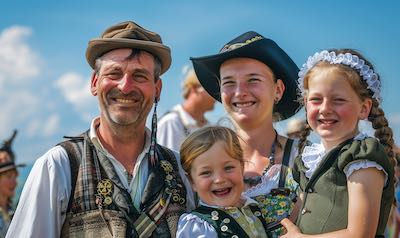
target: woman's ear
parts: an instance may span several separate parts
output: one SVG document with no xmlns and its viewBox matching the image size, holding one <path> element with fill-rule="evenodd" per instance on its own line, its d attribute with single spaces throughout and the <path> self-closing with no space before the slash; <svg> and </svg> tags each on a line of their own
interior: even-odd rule
<svg viewBox="0 0 400 238">
<path fill-rule="evenodd" d="M 281 79 L 277 79 L 277 82 L 275 84 L 275 99 L 278 101 L 280 101 L 283 95 L 285 90 L 285 86 L 282 80 Z"/>
</svg>

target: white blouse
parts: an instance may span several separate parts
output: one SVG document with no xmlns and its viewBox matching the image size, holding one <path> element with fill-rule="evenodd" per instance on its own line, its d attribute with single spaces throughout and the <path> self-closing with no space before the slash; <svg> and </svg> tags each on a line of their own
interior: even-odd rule
<svg viewBox="0 0 400 238">
<path fill-rule="evenodd" d="M 324 157 L 329 151 L 326 151 L 322 143 L 318 144 L 314 143 L 309 146 L 305 146 L 302 155 L 302 160 L 307 170 L 305 173 L 305 176 L 310 179 L 320 163 Z M 359 160 L 351 162 L 345 166 L 344 171 L 345 175 L 346 173 L 347 180 L 353 172 L 359 170 L 373 167 L 384 172 L 385 174 L 385 185 L 388 179 L 388 175 L 384 168 L 380 165 L 374 161 L 366 160 Z M 363 140 L 369 136 L 363 133 L 359 133 L 353 140 Z"/>
</svg>

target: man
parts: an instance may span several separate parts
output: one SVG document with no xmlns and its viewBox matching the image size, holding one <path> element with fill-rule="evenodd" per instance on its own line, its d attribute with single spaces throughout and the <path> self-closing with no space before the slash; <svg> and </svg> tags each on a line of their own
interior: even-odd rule
<svg viewBox="0 0 400 238">
<path fill-rule="evenodd" d="M 176 105 L 159 120 L 157 134 L 157 139 L 160 144 L 174 150 L 179 151 L 181 143 L 189 134 L 195 130 L 208 124 L 205 114 L 208 111 L 213 110 L 215 101 L 204 89 L 200 84 L 194 71 L 195 70 L 190 70 L 187 74 L 183 83 L 183 96 L 184 100 L 182 104 Z"/>
<path fill-rule="evenodd" d="M 78 137 L 73 137 L 51 149 L 36 162 L 27 181 L 14 217 L 6 237 L 167 237 L 174 237 L 179 216 L 183 212 L 191 208 L 193 201 L 189 191 L 180 163 L 171 151 L 155 143 L 154 122 L 151 132 L 145 125 L 147 117 L 153 105 L 159 100 L 162 84 L 159 76 L 169 68 L 171 62 L 170 49 L 162 43 L 160 36 L 141 27 L 133 22 L 123 22 L 105 30 L 101 37 L 90 41 L 86 53 L 87 61 L 94 70 L 91 80 L 91 93 L 97 97 L 100 107 L 100 116 L 94 119 L 89 130 Z M 154 111 L 153 118 L 157 117 Z"/>
</svg>

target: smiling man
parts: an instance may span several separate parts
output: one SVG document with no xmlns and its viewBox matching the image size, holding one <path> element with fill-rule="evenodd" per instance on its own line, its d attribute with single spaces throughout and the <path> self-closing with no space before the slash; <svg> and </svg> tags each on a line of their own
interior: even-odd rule
<svg viewBox="0 0 400 238">
<path fill-rule="evenodd" d="M 86 53 L 87 61 L 94 70 L 91 79 L 91 93 L 99 99 L 100 116 L 93 119 L 89 130 L 78 136 L 72 137 L 51 149 L 37 160 L 28 178 L 7 237 L 174 237 L 179 216 L 185 211 L 193 208 L 192 191 L 180 165 L 179 156 L 170 150 L 156 144 L 156 104 L 154 109 L 152 129 L 146 128 L 146 120 L 154 103 L 158 102 L 162 87 L 160 75 L 168 69 L 171 62 L 170 49 L 163 44 L 159 35 L 145 29 L 133 22 L 124 22 L 106 29 L 100 38 L 90 40 Z"/>
</svg>

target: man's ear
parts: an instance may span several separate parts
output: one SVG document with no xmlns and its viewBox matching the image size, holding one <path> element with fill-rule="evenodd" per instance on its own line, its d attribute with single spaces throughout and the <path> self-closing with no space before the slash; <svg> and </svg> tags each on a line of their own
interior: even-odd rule
<svg viewBox="0 0 400 238">
<path fill-rule="evenodd" d="M 91 78 L 91 85 L 90 87 L 92 95 L 95 96 L 97 95 L 97 90 L 98 74 L 97 76 L 96 72 L 93 71 Z"/>
<path fill-rule="evenodd" d="M 156 98 L 157 102 L 159 102 L 161 95 L 162 85 L 162 81 L 160 77 L 156 82 L 155 86 L 156 88 Z"/>
</svg>

